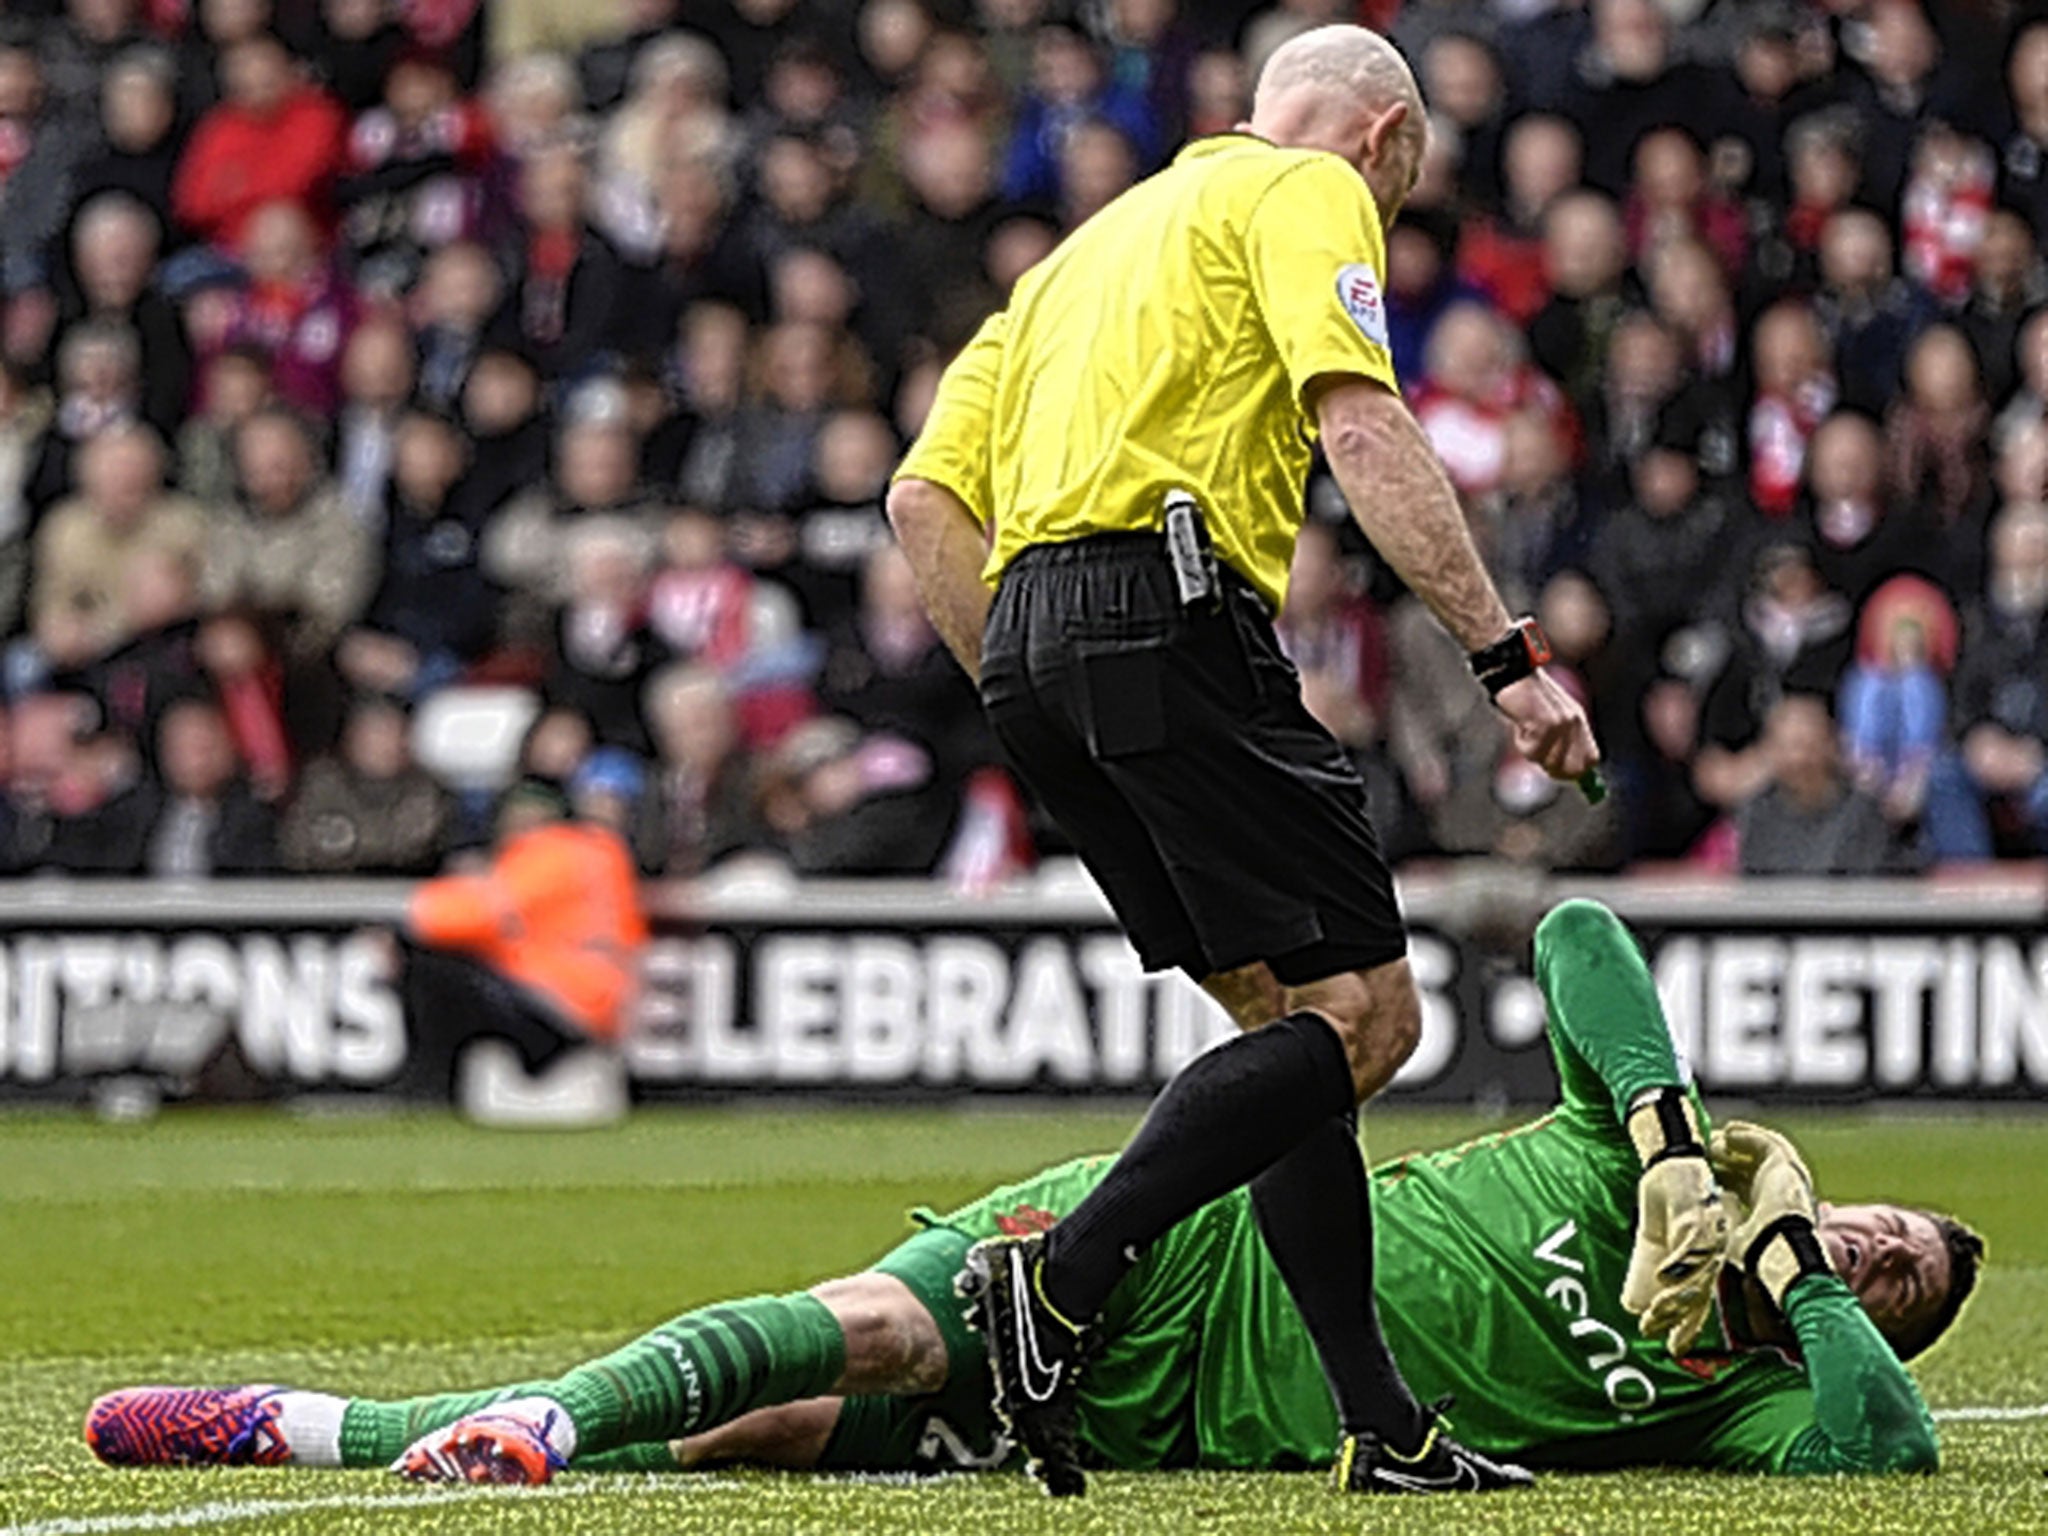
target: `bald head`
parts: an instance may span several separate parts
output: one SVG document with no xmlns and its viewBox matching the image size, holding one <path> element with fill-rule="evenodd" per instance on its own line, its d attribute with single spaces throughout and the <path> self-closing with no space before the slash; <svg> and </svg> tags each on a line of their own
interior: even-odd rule
<svg viewBox="0 0 2048 1536">
<path fill-rule="evenodd" d="M 1355 165 L 1371 190 L 1385 220 L 1390 221 L 1413 185 L 1426 146 L 1426 127 L 1420 91 L 1408 65 L 1394 46 L 1377 33 L 1351 25 L 1331 25 L 1304 32 L 1281 46 L 1269 58 L 1256 84 L 1250 130 L 1276 144 L 1333 152 Z"/>
<path fill-rule="evenodd" d="M 1308 93 L 1377 110 L 1404 101 L 1419 117 L 1422 103 L 1415 78 L 1397 49 L 1381 35 L 1356 25 L 1328 25 L 1295 36 L 1271 54 L 1257 82 L 1254 100 L 1254 118 L 1283 95 Z"/>
</svg>

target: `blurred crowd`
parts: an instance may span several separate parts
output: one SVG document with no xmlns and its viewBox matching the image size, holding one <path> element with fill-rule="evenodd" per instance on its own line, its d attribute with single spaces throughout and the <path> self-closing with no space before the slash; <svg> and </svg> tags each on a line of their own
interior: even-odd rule
<svg viewBox="0 0 2048 1536">
<path fill-rule="evenodd" d="M 422 873 L 489 835 L 498 791 L 540 780 L 625 837 L 643 873 L 685 875 L 755 852 L 813 874 L 938 873 L 968 888 L 1002 881 L 1059 841 L 995 761 L 973 694 L 923 618 L 880 500 L 948 357 L 1061 235 L 1192 137 L 1231 129 L 1266 53 L 1307 26 L 1354 19 L 1387 29 L 1414 60 L 1433 118 L 1432 152 L 1384 274 L 1398 369 L 1511 605 L 1539 614 L 1604 743 L 1615 794 L 1597 811 L 1519 763 L 1451 643 L 1369 553 L 1319 475 L 1281 627 L 1311 707 L 1359 757 L 1394 858 L 1481 854 L 1578 869 L 1679 861 L 1762 872 L 1878 872 L 2048 852 L 2048 18 L 1987 0 L 879 0 L 29 0 L 0 22 L 0 873 Z"/>
</svg>

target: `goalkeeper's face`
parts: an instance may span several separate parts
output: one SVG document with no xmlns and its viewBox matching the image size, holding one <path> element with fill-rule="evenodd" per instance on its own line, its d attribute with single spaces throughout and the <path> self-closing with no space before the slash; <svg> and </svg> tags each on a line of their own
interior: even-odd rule
<svg viewBox="0 0 2048 1536">
<path fill-rule="evenodd" d="M 1895 1345 L 1918 1337 L 1943 1307 L 1953 1281 L 1951 1255 L 1940 1228 L 1928 1213 L 1893 1204 L 1821 1205 L 1818 1231 L 1833 1266 L 1858 1297 L 1880 1331 Z"/>
</svg>

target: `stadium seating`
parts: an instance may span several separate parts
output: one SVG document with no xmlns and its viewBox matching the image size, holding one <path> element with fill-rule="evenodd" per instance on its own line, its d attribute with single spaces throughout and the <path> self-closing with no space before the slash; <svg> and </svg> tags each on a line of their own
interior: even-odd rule
<svg viewBox="0 0 2048 1536">
<path fill-rule="evenodd" d="M 973 698 L 919 613 L 879 503 L 948 356 L 1062 233 L 1193 137 L 1234 127 L 1262 58 L 1316 15 L 1387 28 L 1417 66 L 1434 129 L 1423 182 L 1388 243 L 1388 316 L 1407 397 L 1453 474 L 1500 586 L 1551 630 L 1561 677 L 1592 705 L 1615 793 L 1598 811 L 1519 768 L 1448 644 L 1349 526 L 1333 484 L 1318 474 L 1283 633 L 1313 708 L 1358 757 L 1395 857 L 1489 857 L 1537 867 L 1873 874 L 2040 854 L 2048 837 L 2048 294 L 2040 248 L 2048 202 L 2048 26 L 2030 6 L 1744 0 L 1378 0 L 1349 10 L 1202 0 L 1141 6 L 800 0 L 760 14 L 731 0 L 572 7 L 545 0 L 212 10 L 152 0 L 61 7 L 44 0 L 0 35 L 0 622 L 0 874 L 418 873 L 489 831 L 492 795 L 520 774 L 572 783 L 592 752 L 631 757 L 604 779 L 645 873 L 693 875 L 739 852 L 783 857 L 802 874 L 929 873 L 986 890 L 1062 844 L 1040 815 L 1018 830 Z M 862 804 L 821 816 L 806 781 L 847 756 L 864 766 Z M 401 794 L 419 807 L 417 838 L 361 835 Z"/>
</svg>

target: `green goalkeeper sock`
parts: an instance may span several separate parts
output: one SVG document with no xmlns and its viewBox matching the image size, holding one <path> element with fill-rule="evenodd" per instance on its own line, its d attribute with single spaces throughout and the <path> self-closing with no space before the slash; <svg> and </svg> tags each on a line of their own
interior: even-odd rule
<svg viewBox="0 0 2048 1536">
<path fill-rule="evenodd" d="M 1543 991 L 1551 1028 L 1571 1049 L 1559 1053 L 1559 1068 L 1569 1099 L 1592 1102 L 1610 1096 L 1620 1121 L 1641 1092 L 1684 1080 L 1652 974 L 1632 934 L 1610 910 L 1591 900 L 1573 899 L 1554 908 L 1538 926 L 1534 944 L 1536 978 Z"/>
<path fill-rule="evenodd" d="M 593 1455 L 621 1445 L 675 1439 L 703 1431 L 760 1407 L 825 1395 L 845 1370 L 845 1339 L 839 1324 L 826 1305 L 806 1293 L 777 1297 L 760 1297 L 687 1313 L 604 1358 L 578 1368 L 538 1392 L 561 1403 L 575 1426 L 578 1454 Z"/>
<path fill-rule="evenodd" d="M 539 1382 L 390 1401 L 351 1398 L 343 1414 L 340 1435 L 341 1466 L 387 1468 L 417 1438 L 499 1402 L 545 1392 L 552 1383 Z"/>
<path fill-rule="evenodd" d="M 845 1339 L 829 1308 L 806 1293 L 721 1304 L 680 1316 L 606 1356 L 578 1367 L 555 1380 L 389 1403 L 352 1400 L 342 1421 L 341 1448 L 345 1466 L 388 1465 L 417 1437 L 471 1413 L 512 1398 L 546 1397 L 560 1404 L 574 1426 L 577 1460 L 622 1446 L 673 1440 L 704 1431 L 760 1407 L 826 1395 L 845 1369 Z"/>
</svg>

